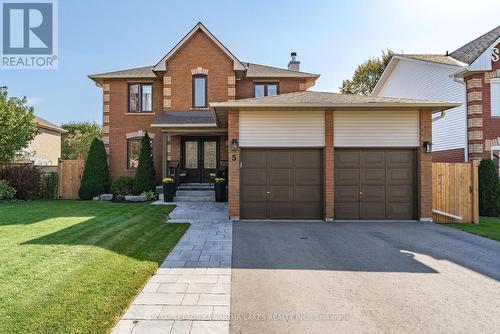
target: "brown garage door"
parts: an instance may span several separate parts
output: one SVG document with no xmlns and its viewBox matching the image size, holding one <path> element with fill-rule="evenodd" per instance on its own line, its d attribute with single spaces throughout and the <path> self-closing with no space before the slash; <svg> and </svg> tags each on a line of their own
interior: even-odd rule
<svg viewBox="0 0 500 334">
<path fill-rule="evenodd" d="M 335 209 L 335 219 L 414 219 L 416 210 L 415 205 L 415 172 L 416 150 L 397 149 L 372 149 L 360 150 L 336 149 L 334 162 L 335 168 L 335 185 L 334 189 Z"/>
<path fill-rule="evenodd" d="M 241 156 L 242 165 L 240 179 L 240 206 L 242 219 L 323 219 L 323 204 L 322 167 L 323 155 L 321 149 L 242 149 Z"/>
</svg>

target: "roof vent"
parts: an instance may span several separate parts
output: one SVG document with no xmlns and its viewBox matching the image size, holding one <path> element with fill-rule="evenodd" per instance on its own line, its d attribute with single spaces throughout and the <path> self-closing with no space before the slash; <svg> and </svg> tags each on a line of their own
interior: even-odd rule
<svg viewBox="0 0 500 334">
<path fill-rule="evenodd" d="M 300 71 L 300 61 L 298 61 L 296 60 L 297 54 L 297 52 L 291 52 L 291 60 L 288 64 L 288 69 L 294 71 Z"/>
</svg>

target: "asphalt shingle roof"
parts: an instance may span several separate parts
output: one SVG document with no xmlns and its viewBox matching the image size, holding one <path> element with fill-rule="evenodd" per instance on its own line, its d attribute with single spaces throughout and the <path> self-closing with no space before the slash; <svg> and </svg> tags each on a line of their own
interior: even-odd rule
<svg viewBox="0 0 500 334">
<path fill-rule="evenodd" d="M 35 115 L 34 118 L 34 123 L 35 123 L 41 127 L 49 128 L 58 132 L 64 133 L 68 132 L 66 130 L 40 117 Z"/>
<path fill-rule="evenodd" d="M 315 78 L 319 77 L 319 74 L 315 74 L 304 72 L 290 70 L 282 68 L 274 67 L 270 66 L 251 63 L 245 63 L 247 67 L 246 77 L 292 77 L 294 78 L 298 77 Z"/>
<path fill-rule="evenodd" d="M 164 113 L 156 119 L 152 124 L 155 125 L 200 125 L 215 124 L 216 122 L 213 115 L 210 111 L 169 111 Z"/>
<path fill-rule="evenodd" d="M 451 57 L 464 63 L 470 64 L 474 62 L 478 57 L 500 37 L 500 25 L 492 30 L 470 42 L 449 54 Z"/>
<path fill-rule="evenodd" d="M 435 54 L 398 54 L 398 56 L 406 58 L 414 59 L 419 60 L 430 62 L 438 63 L 442 64 L 460 66 L 464 64 L 461 64 L 450 56 Z"/>
<path fill-rule="evenodd" d="M 377 105 L 381 106 L 388 105 L 399 105 L 403 106 L 412 105 L 454 107 L 459 106 L 459 103 L 444 101 L 436 101 L 415 99 L 387 97 L 379 97 L 325 92 L 305 91 L 304 92 L 290 93 L 264 97 L 244 99 L 217 103 L 210 103 L 211 107 L 243 107 L 252 106 L 257 107 L 261 106 L 270 107 L 302 106 L 306 107 L 321 106 L 341 106 L 350 107 L 358 105 Z"/>
<path fill-rule="evenodd" d="M 310 78 L 316 78 L 320 75 L 303 72 L 294 71 L 286 69 L 251 63 L 245 63 L 247 70 L 246 77 L 277 77 L 284 78 L 288 77 L 295 78 L 299 77 Z M 156 76 L 152 66 L 142 67 L 122 70 L 90 75 L 89 77 L 92 79 L 119 78 L 131 78 L 135 77 L 140 78 L 155 78 Z"/>
</svg>

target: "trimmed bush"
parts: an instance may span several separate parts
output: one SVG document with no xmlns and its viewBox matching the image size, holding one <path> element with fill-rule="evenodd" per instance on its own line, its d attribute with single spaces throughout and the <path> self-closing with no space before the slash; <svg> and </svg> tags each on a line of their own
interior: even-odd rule
<svg viewBox="0 0 500 334">
<path fill-rule="evenodd" d="M 56 172 L 52 172 L 42 175 L 41 180 L 40 196 L 43 198 L 48 199 L 52 199 L 56 198 L 57 193 L 57 189 L 58 175 Z"/>
<path fill-rule="evenodd" d="M 0 180 L 0 201 L 12 199 L 16 193 L 16 190 L 7 184 L 7 182 L 3 180 Z"/>
<path fill-rule="evenodd" d="M 483 159 L 479 165 L 479 208 L 481 216 L 486 216 L 495 217 L 499 215 L 500 187 L 500 183 L 496 168 L 495 162 L 490 159 Z"/>
<path fill-rule="evenodd" d="M 91 200 L 95 197 L 103 193 L 107 193 L 109 189 L 109 170 L 105 148 L 103 142 L 97 138 L 94 138 L 90 146 L 90 147 L 85 164 L 79 191 L 79 197 L 84 200 Z"/>
<path fill-rule="evenodd" d="M 132 191 L 134 182 L 134 178 L 126 176 L 121 176 L 114 180 L 111 185 L 110 190 L 113 195 L 123 195 L 123 196 L 132 194 Z"/>
<path fill-rule="evenodd" d="M 40 171 L 34 166 L 30 164 L 22 164 L 18 165 L 11 165 L 0 167 L 0 180 L 4 180 L 12 187 L 17 190 L 15 197 L 19 199 L 26 200 L 33 199 L 39 197 L 41 176 Z"/>
<path fill-rule="evenodd" d="M 133 194 L 141 194 L 142 192 L 153 191 L 155 187 L 156 183 L 156 173 L 154 167 L 150 137 L 146 132 L 141 141 L 141 148 L 140 152 L 138 165 L 135 177 L 133 188 Z"/>
</svg>

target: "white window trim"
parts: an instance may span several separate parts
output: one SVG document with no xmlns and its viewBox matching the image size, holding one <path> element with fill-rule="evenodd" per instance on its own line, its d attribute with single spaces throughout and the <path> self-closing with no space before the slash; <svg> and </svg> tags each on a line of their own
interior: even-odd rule
<svg viewBox="0 0 500 334">
<path fill-rule="evenodd" d="M 500 78 L 491 78 L 490 83 L 490 94 L 491 102 L 490 100 L 491 108 L 491 116 L 498 117 L 500 116 Z M 493 87 L 498 84 L 498 95 L 496 99 L 496 103 L 494 104 L 495 99 L 493 97 Z M 494 106 L 496 106 L 497 111 L 495 114 L 494 111 Z"/>
</svg>

